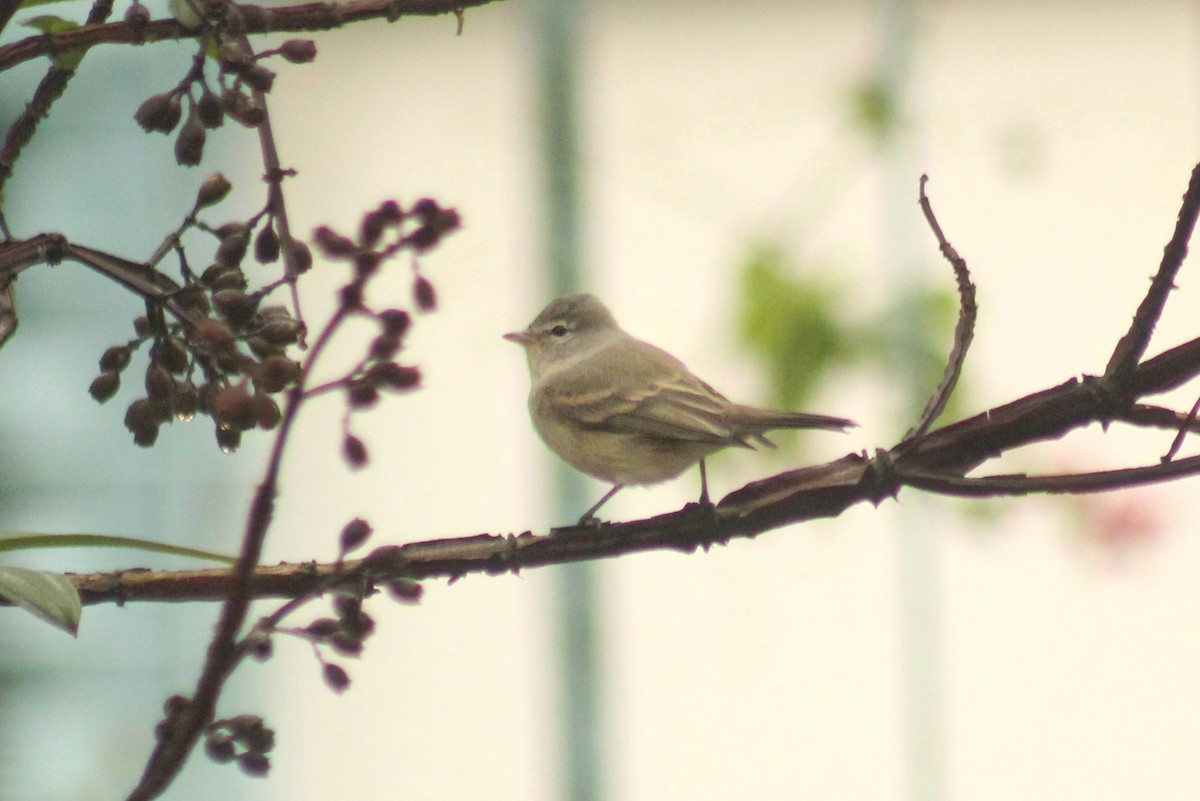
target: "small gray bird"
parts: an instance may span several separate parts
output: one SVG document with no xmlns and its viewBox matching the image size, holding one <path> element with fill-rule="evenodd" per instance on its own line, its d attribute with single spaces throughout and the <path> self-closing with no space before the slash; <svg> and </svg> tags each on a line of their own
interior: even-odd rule
<svg viewBox="0 0 1200 801">
<path fill-rule="evenodd" d="M 765 435 L 769 430 L 814 428 L 841 431 L 856 424 L 852 420 L 822 415 L 767 410 L 730 402 L 669 353 L 624 332 L 604 304 L 591 294 L 572 294 L 551 302 L 524 331 L 505 334 L 504 338 L 524 347 L 532 380 L 528 404 L 533 426 L 550 449 L 577 470 L 614 486 L 581 517 L 580 524 L 591 521 L 602 505 L 624 486 L 656 484 L 676 477 L 698 461 L 701 469 L 701 504 L 709 504 L 704 457 L 724 447 L 774 446 Z"/>
</svg>

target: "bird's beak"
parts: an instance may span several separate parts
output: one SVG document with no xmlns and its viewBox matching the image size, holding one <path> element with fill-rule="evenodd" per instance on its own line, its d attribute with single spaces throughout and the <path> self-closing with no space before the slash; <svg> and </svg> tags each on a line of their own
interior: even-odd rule
<svg viewBox="0 0 1200 801">
<path fill-rule="evenodd" d="M 501 335 L 504 339 L 526 347 L 534 338 L 527 332 L 521 331 L 519 332 L 512 332 Z"/>
</svg>

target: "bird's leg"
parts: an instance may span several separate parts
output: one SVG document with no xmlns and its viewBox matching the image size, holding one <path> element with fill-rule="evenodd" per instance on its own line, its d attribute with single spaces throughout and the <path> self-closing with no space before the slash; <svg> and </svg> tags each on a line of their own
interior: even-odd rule
<svg viewBox="0 0 1200 801">
<path fill-rule="evenodd" d="M 595 517 L 595 513 L 614 495 L 623 488 L 623 484 L 616 484 L 580 518 L 578 525 L 597 524 L 599 522 Z"/>
<path fill-rule="evenodd" d="M 712 505 L 708 492 L 707 483 L 706 466 L 705 459 L 701 458 L 699 463 L 702 487 L 699 502 L 700 506 L 705 507 L 711 507 Z"/>
</svg>

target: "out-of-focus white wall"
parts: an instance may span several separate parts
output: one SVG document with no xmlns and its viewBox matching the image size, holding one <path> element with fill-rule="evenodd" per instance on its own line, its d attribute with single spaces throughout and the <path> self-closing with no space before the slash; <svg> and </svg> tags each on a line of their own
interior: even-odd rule
<svg viewBox="0 0 1200 801">
<path fill-rule="evenodd" d="M 407 202 L 427 193 L 459 207 L 465 227 L 422 264 L 440 290 L 440 310 L 418 321 L 406 357 L 423 366 L 424 390 L 354 419 L 372 454 L 372 469 L 357 476 L 328 468 L 339 443 L 337 401 L 309 412 L 288 468 L 268 560 L 331 556 L 343 522 L 361 514 L 390 542 L 551 526 L 545 452 L 526 422 L 524 359 L 500 334 L 523 326 L 548 299 L 540 278 L 530 7 L 505 2 L 468 12 L 461 38 L 449 18 L 362 27 L 323 38 L 317 62 L 282 74 L 272 96 L 285 161 L 301 173 L 290 185 L 298 231 L 325 223 L 351 230 L 361 213 L 388 196 Z M 969 367 L 971 413 L 1103 366 L 1157 263 L 1198 150 L 1196 9 L 1188 3 L 971 3 L 925 7 L 915 36 L 911 239 L 927 245 L 927 270 L 950 286 L 914 200 L 922 170 L 945 231 L 973 269 L 981 311 Z M 838 278 L 857 289 L 849 316 L 883 305 L 899 288 L 880 268 L 880 172 L 861 133 L 850 123 L 850 91 L 869 74 L 878 48 L 876 8 L 868 4 L 604 3 L 588 10 L 583 125 L 590 288 L 604 295 L 629 330 L 666 347 L 727 393 L 753 401 L 761 385 L 750 360 L 733 345 L 734 265 L 754 236 L 775 235 L 816 262 L 844 265 Z M 1187 798 L 1200 781 L 1194 746 L 1200 736 L 1200 646 L 1191 634 L 1200 615 L 1193 485 L 1181 484 L 1065 504 L 1038 499 L 989 503 L 990 519 L 957 502 L 905 494 L 900 502 L 934 530 L 949 798 Z M 693 555 L 648 554 L 602 565 L 611 798 L 902 798 L 904 763 L 894 503 Z M 332 697 L 305 647 L 283 645 L 267 671 L 288 671 L 274 698 L 280 735 L 270 787 L 286 798 L 552 798 L 558 776 L 548 569 L 514 576 L 431 583 L 419 608 L 370 604 L 380 624 L 345 696 Z M 865 424 L 850 437 L 812 437 L 810 460 L 887 444 L 908 425 L 889 386 L 859 376 L 827 390 L 814 410 L 853 416 Z M 1129 437 L 1079 437 L 1013 461 L 1023 470 L 1058 471 L 1134 459 L 1149 464 L 1168 444 L 1165 434 L 1140 447 Z M 605 511 L 621 519 L 675 508 L 696 494 L 691 475 L 658 489 L 624 491 Z M 719 457 L 710 473 L 717 495 L 787 465 L 786 454 Z M 1188 266 L 1151 352 L 1194 336 L 1197 302 Z M 304 292 L 310 315 L 324 315 L 343 267 L 319 265 Z M 372 302 L 408 299 L 409 274 L 400 266 Z"/>
</svg>

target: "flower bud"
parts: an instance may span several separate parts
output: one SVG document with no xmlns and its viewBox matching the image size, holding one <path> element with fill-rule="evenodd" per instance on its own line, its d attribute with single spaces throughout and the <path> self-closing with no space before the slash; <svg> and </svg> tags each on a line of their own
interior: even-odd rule
<svg viewBox="0 0 1200 801">
<path fill-rule="evenodd" d="M 103 403 L 115 395 L 119 388 L 120 384 L 120 375 L 115 371 L 104 371 L 99 374 L 89 387 L 89 394 L 98 402 Z"/>
<path fill-rule="evenodd" d="M 350 382 L 347 388 L 348 403 L 353 409 L 366 409 L 376 404 L 379 399 L 378 390 L 374 384 L 366 381 L 359 380 Z"/>
<path fill-rule="evenodd" d="M 195 329 L 191 332 L 190 339 L 193 345 L 204 349 L 211 353 L 221 352 L 233 347 L 235 343 L 233 336 L 226 325 L 212 318 L 207 318 L 197 325 Z"/>
<path fill-rule="evenodd" d="M 346 671 L 338 665 L 331 663 L 326 663 L 323 667 L 323 676 L 326 683 L 331 689 L 338 693 L 345 691 L 350 685 L 351 681 Z"/>
<path fill-rule="evenodd" d="M 171 93 L 165 93 L 152 96 L 143 102 L 135 113 L 134 118 L 145 131 L 168 133 L 173 130 L 180 120 L 182 113 L 181 102 L 178 95 Z"/>
<path fill-rule="evenodd" d="M 255 385 L 259 390 L 269 393 L 276 393 L 294 382 L 299 378 L 301 370 L 300 365 L 284 356 L 274 356 L 263 361 L 255 376 Z"/>
<path fill-rule="evenodd" d="M 102 371 L 119 371 L 124 369 L 130 361 L 131 351 L 130 347 L 126 345 L 115 345 L 108 348 L 101 356 L 99 362 L 99 366 Z"/>
<path fill-rule="evenodd" d="M 258 752 L 248 751 L 237 756 L 238 767 L 248 776 L 257 777 L 265 776 L 269 773 L 270 767 L 270 760 L 266 755 Z"/>
<path fill-rule="evenodd" d="M 355 518 L 345 525 L 340 535 L 340 548 L 343 553 L 353 551 L 365 543 L 373 532 L 371 525 L 365 520 L 361 518 Z"/>
<path fill-rule="evenodd" d="M 250 230 L 246 225 L 238 223 L 231 227 L 230 232 L 221 236 L 220 242 L 214 259 L 216 263 L 228 266 L 236 266 L 240 264 L 246 253 L 250 239 Z"/>
<path fill-rule="evenodd" d="M 418 275 L 414 282 L 413 289 L 414 299 L 419 309 L 424 312 L 428 312 L 434 310 L 436 306 L 436 295 L 435 290 L 431 282 L 423 276 Z"/>
<path fill-rule="evenodd" d="M 175 155 L 177 163 L 182 166 L 195 166 L 201 161 L 206 138 L 206 130 L 196 114 L 191 112 L 178 134 L 175 144 Z"/>
<path fill-rule="evenodd" d="M 280 54 L 288 62 L 297 64 L 310 62 L 315 59 L 317 50 L 314 40 L 292 39 L 284 42 L 279 48 Z"/>
<path fill-rule="evenodd" d="M 388 309 L 378 313 L 378 319 L 384 329 L 384 333 L 393 338 L 397 339 L 402 338 L 410 326 L 411 320 L 410 316 L 407 311 L 396 309 Z"/>
<path fill-rule="evenodd" d="M 222 452 L 228 454 L 235 452 L 240 446 L 242 435 L 241 431 L 236 429 L 217 426 L 215 429 L 215 434 L 218 445 Z"/>
<path fill-rule="evenodd" d="M 412 389 L 419 385 L 422 376 L 418 367 L 403 366 L 393 362 L 378 362 L 367 369 L 366 377 L 377 385 L 384 386 L 392 390 L 401 391 Z"/>
<path fill-rule="evenodd" d="M 197 210 L 217 204 L 227 197 L 232 188 L 232 184 L 221 172 L 209 175 L 201 185 L 197 193 L 195 204 Z"/>
<path fill-rule="evenodd" d="M 150 355 L 151 361 L 159 364 L 169 372 L 175 374 L 183 373 L 187 368 L 189 363 L 188 354 L 181 341 L 172 335 L 158 340 L 151 346 Z"/>
<path fill-rule="evenodd" d="M 358 252 L 358 248 L 352 240 L 335 232 L 327 226 L 320 226 L 314 232 L 314 240 L 325 256 L 332 258 L 344 258 L 352 256 Z"/>
<path fill-rule="evenodd" d="M 369 457 L 367 449 L 364 442 L 357 437 L 347 434 L 343 442 L 343 455 L 350 467 L 354 469 L 358 469 L 363 467 L 369 462 Z"/>
<path fill-rule="evenodd" d="M 137 30 L 144 28 L 151 18 L 149 10 L 141 3 L 135 1 L 127 10 L 124 17 L 125 23 L 132 29 Z"/>
<path fill-rule="evenodd" d="M 281 412 L 277 403 L 268 395 L 264 393 L 256 393 L 253 397 L 253 401 L 257 427 L 264 430 L 272 430 L 277 427 L 281 420 Z"/>
<path fill-rule="evenodd" d="M 212 400 L 211 413 L 219 427 L 243 431 L 253 428 L 257 422 L 257 416 L 252 397 L 244 385 L 239 383 L 229 385 L 217 391 Z"/>
<path fill-rule="evenodd" d="M 272 263 L 278 259 L 280 251 L 280 241 L 272 224 L 269 222 L 261 228 L 254 241 L 254 247 L 255 259 L 261 264 Z"/>
<path fill-rule="evenodd" d="M 255 90 L 264 94 L 270 92 L 276 75 L 273 71 L 259 64 L 254 64 L 241 71 L 240 76 L 245 83 Z"/>
<path fill-rule="evenodd" d="M 220 763 L 226 763 L 231 761 L 236 757 L 235 745 L 229 733 L 222 731 L 215 731 L 206 737 L 204 749 L 207 756 L 215 762 Z"/>
<path fill-rule="evenodd" d="M 248 294 L 235 289 L 226 289 L 214 293 L 212 299 L 214 307 L 221 316 L 237 327 L 244 326 L 253 316 L 257 309 L 260 298 L 257 294 Z"/>
<path fill-rule="evenodd" d="M 127 429 L 133 434 L 135 443 L 141 447 L 151 447 L 155 442 L 159 431 L 158 413 L 150 399 L 146 398 L 137 398 L 127 408 L 124 422 Z"/>
<path fill-rule="evenodd" d="M 170 408 L 173 402 L 174 390 L 174 381 L 166 369 L 153 361 L 147 369 L 144 383 L 148 397 L 157 404 L 166 406 Z"/>
<path fill-rule="evenodd" d="M 287 250 L 286 261 L 287 274 L 293 276 L 302 274 L 311 269 L 313 261 L 311 251 L 306 243 L 294 239 Z"/>
<path fill-rule="evenodd" d="M 196 112 L 204 128 L 213 129 L 220 127 L 223 123 L 225 113 L 219 97 L 205 85 L 196 106 Z"/>
</svg>

